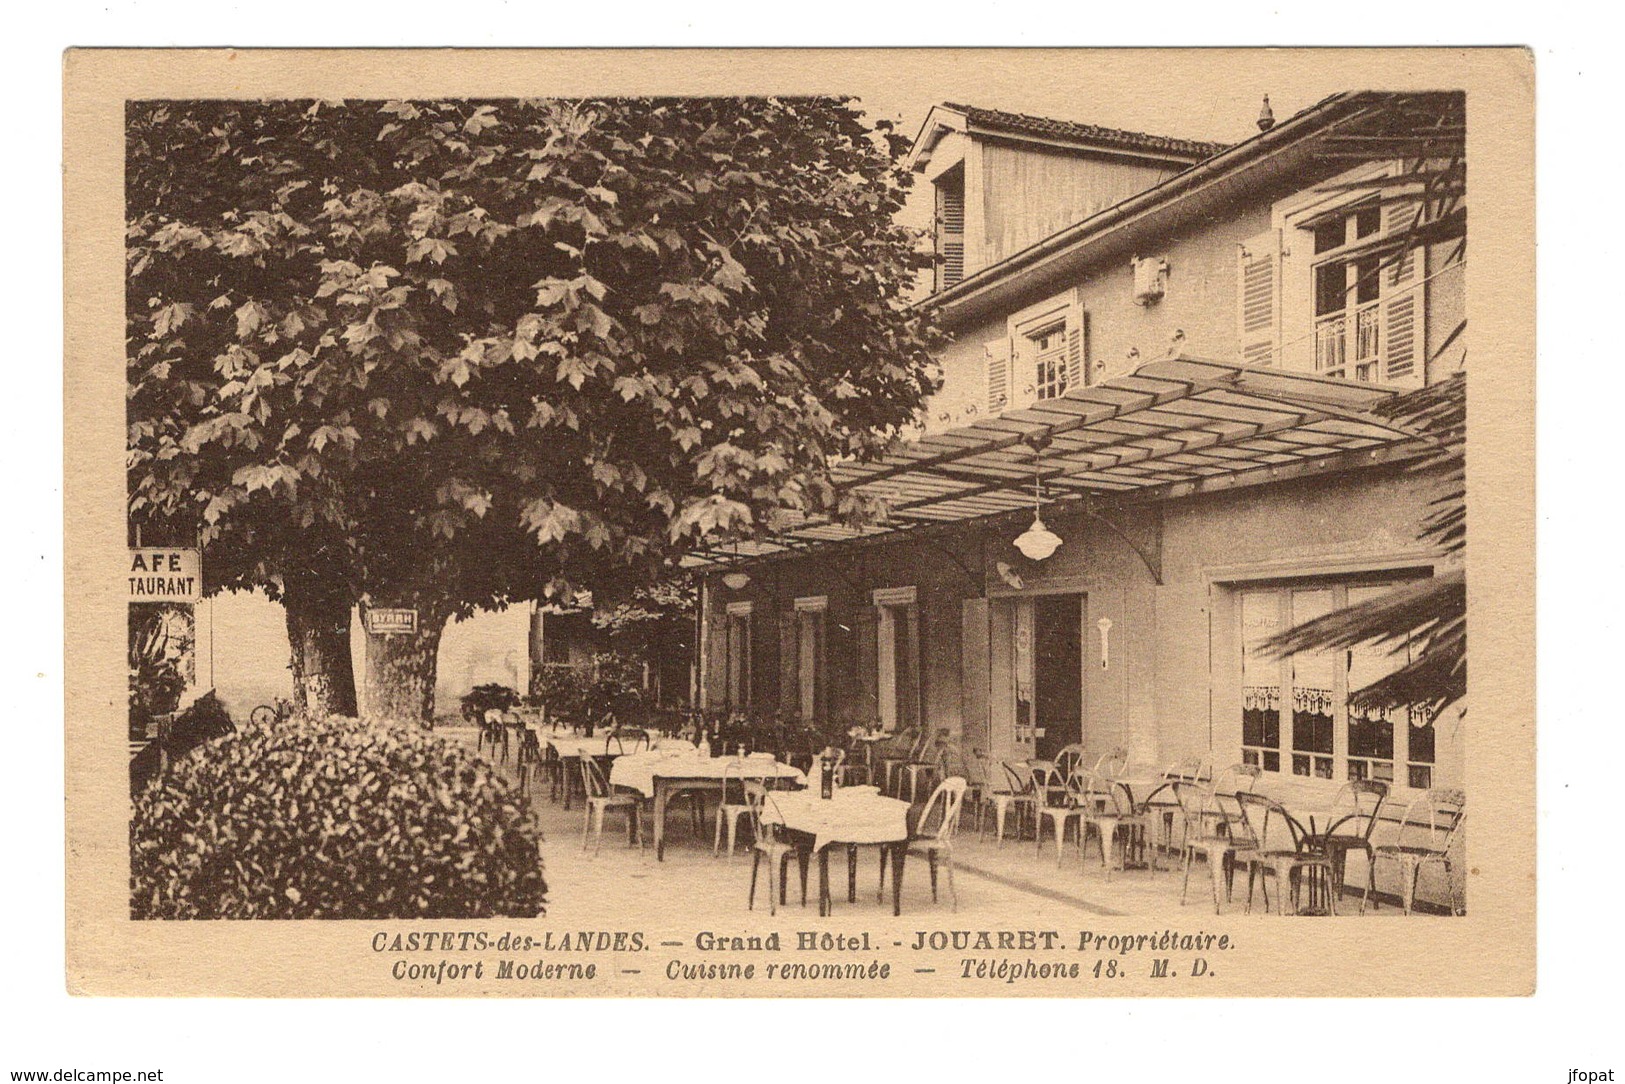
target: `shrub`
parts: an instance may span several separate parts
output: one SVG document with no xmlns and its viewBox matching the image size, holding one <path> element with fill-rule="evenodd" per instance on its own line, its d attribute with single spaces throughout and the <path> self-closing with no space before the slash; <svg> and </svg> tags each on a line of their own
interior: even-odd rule
<svg viewBox="0 0 1625 1084">
<path fill-rule="evenodd" d="M 538 848 L 540 836 L 525 799 L 484 760 L 463 748 L 416 728 L 334 717 L 320 722 L 296 719 L 228 735 L 201 745 L 137 796 L 131 830 L 132 916 L 138 918 L 461 918 L 538 915 L 544 911 L 545 887 Z"/>
<path fill-rule="evenodd" d="M 501 711 L 509 710 L 520 703 L 520 697 L 517 691 L 507 686 L 493 683 L 476 686 L 460 699 L 461 713 L 465 720 L 476 723 L 482 720 L 486 711 L 494 709 Z"/>
<path fill-rule="evenodd" d="M 148 744 L 131 762 L 130 772 L 132 797 L 140 793 L 157 773 L 162 759 L 179 760 L 203 743 L 234 732 L 235 723 L 213 690 L 202 695 L 178 715 L 159 739 Z"/>
</svg>

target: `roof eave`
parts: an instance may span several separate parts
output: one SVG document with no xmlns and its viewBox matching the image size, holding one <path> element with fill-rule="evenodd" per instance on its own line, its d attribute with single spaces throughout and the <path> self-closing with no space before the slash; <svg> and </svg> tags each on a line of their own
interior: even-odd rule
<svg viewBox="0 0 1625 1084">
<path fill-rule="evenodd" d="M 1372 91 L 1347 91 L 1332 95 L 1274 127 L 1121 202 L 1065 228 L 917 303 L 920 309 L 934 310 L 949 323 L 975 314 L 977 300 L 1016 275 L 1095 240 L 1128 221 L 1160 207 L 1171 204 L 1211 183 L 1314 135 L 1322 129 L 1375 99 Z"/>
</svg>

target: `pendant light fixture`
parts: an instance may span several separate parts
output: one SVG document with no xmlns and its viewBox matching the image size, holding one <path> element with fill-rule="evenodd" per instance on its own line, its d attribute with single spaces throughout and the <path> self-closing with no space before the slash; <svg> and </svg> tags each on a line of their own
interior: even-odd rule
<svg viewBox="0 0 1625 1084">
<path fill-rule="evenodd" d="M 1042 561 L 1050 557 L 1063 542 L 1061 538 L 1047 528 L 1041 517 L 1042 491 L 1041 475 L 1035 461 L 1035 495 L 1034 520 L 1025 532 L 1016 538 L 1013 543 L 1024 556 L 1033 561 Z"/>
<path fill-rule="evenodd" d="M 731 591 L 740 591 L 750 583 L 751 578 L 749 574 L 741 570 L 735 569 L 724 574 L 721 578 L 724 585 Z M 736 538 L 733 544 L 735 563 L 739 557 L 739 544 Z"/>
</svg>

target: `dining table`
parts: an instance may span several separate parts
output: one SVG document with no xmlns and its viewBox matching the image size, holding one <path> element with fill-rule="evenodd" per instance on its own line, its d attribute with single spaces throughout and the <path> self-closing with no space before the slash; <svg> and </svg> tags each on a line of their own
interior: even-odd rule
<svg viewBox="0 0 1625 1084">
<path fill-rule="evenodd" d="M 837 788 L 827 800 L 815 789 L 793 792 L 771 792 L 764 804 L 762 820 L 810 837 L 812 850 L 819 858 L 819 914 L 828 915 L 831 909 L 829 882 L 829 851 L 836 846 L 846 846 L 848 855 L 848 901 L 856 901 L 856 851 L 859 846 L 876 845 L 891 852 L 894 917 L 899 914 L 904 865 L 910 840 L 909 803 L 881 795 L 874 785 Z"/>
<path fill-rule="evenodd" d="M 553 728 L 540 728 L 527 722 L 524 727 L 536 740 L 538 751 L 551 747 L 560 760 L 578 760 L 585 755 L 600 759 L 620 757 L 626 750 L 606 730 L 589 737 L 573 730 Z M 563 808 L 570 809 L 574 785 L 567 780 L 563 788 Z"/>
<path fill-rule="evenodd" d="M 653 828 L 656 859 L 663 862 L 666 812 L 671 798 L 679 792 L 708 790 L 722 792 L 724 771 L 735 765 L 728 773 L 729 778 L 804 784 L 806 776 L 800 770 L 768 757 L 731 758 L 710 756 L 694 748 L 659 748 L 621 755 L 614 760 L 609 777 L 610 787 L 625 787 L 653 800 Z"/>
</svg>

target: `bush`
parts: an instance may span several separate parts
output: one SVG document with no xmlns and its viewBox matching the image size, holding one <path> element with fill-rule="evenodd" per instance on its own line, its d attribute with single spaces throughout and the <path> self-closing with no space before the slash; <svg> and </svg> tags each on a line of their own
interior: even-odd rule
<svg viewBox="0 0 1625 1084">
<path fill-rule="evenodd" d="M 204 742 L 232 733 L 236 725 L 214 692 L 210 691 L 202 695 L 178 715 L 159 739 L 148 744 L 130 763 L 132 798 L 146 788 L 157 773 L 162 759 L 167 757 L 172 762 L 184 757 Z"/>
<path fill-rule="evenodd" d="M 334 717 L 323 721 L 291 720 L 217 738 L 172 764 L 167 774 L 137 795 L 131 829 L 132 915 L 136 918 L 419 918 L 534 917 L 544 911 L 545 887 L 538 848 L 540 836 L 525 799 L 482 758 L 420 729 Z"/>
<path fill-rule="evenodd" d="M 517 691 L 507 686 L 493 683 L 476 686 L 460 700 L 462 718 L 476 724 L 483 720 L 486 711 L 493 710 L 506 711 L 520 704 L 520 697 Z"/>
</svg>

